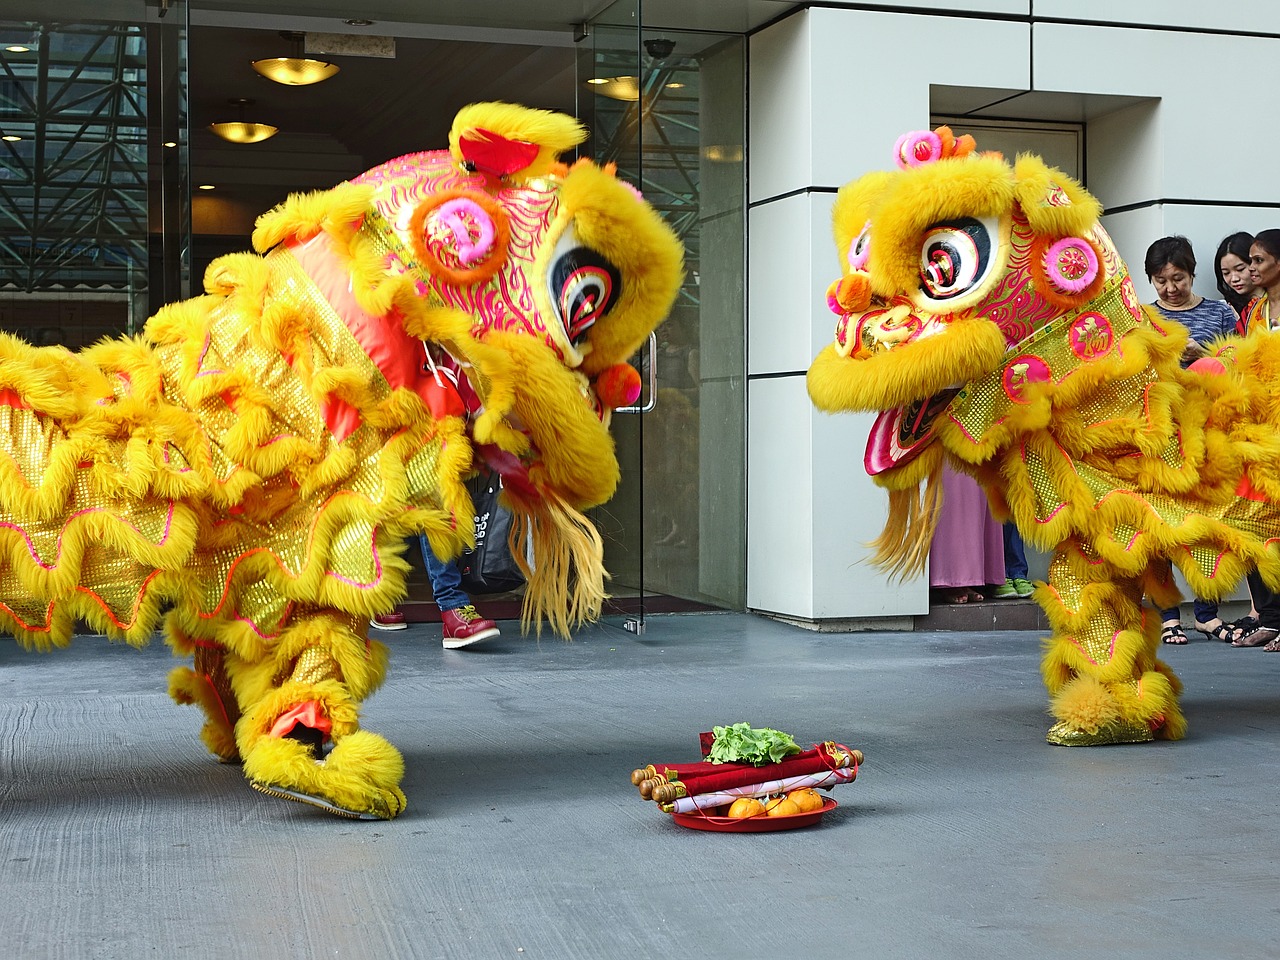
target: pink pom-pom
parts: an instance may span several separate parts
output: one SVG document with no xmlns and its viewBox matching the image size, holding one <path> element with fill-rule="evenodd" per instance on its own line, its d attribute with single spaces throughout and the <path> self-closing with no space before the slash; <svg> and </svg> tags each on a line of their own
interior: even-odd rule
<svg viewBox="0 0 1280 960">
<path fill-rule="evenodd" d="M 913 131 L 903 135 L 895 142 L 895 158 L 898 165 L 904 169 L 920 166 L 941 159 L 943 152 L 942 139 L 936 133 L 929 131 Z"/>
<path fill-rule="evenodd" d="M 1063 293 L 1074 294 L 1083 291 L 1097 278 L 1099 265 L 1097 256 L 1092 246 L 1087 240 L 1077 237 L 1066 237 L 1052 244 L 1045 253 L 1044 268 L 1051 284 Z"/>
</svg>

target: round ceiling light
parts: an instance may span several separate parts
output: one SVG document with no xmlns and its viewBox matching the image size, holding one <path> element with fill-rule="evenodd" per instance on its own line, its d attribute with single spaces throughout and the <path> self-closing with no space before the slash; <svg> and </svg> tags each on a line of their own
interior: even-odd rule
<svg viewBox="0 0 1280 960">
<path fill-rule="evenodd" d="M 263 123 L 243 121 L 212 122 L 208 128 L 218 136 L 229 142 L 240 144 L 256 143 L 269 139 L 278 133 L 278 127 Z"/>
<path fill-rule="evenodd" d="M 618 77 L 600 77 L 591 79 L 585 82 L 592 85 L 592 92 L 612 99 L 629 102 L 634 102 L 640 99 L 639 80 L 633 76 L 620 76 Z"/>
<path fill-rule="evenodd" d="M 278 83 L 289 85 L 309 85 L 326 80 L 338 73 L 340 68 L 334 63 L 303 57 L 276 57 L 252 61 L 251 65 L 256 72 L 265 77 Z"/>
<path fill-rule="evenodd" d="M 207 128 L 216 135 L 229 142 L 240 144 L 256 143 L 270 138 L 278 133 L 278 127 L 268 124 L 245 120 L 245 107 L 253 104 L 253 100 L 245 98 L 238 98 L 228 101 L 238 107 L 238 120 L 213 122 Z"/>
</svg>

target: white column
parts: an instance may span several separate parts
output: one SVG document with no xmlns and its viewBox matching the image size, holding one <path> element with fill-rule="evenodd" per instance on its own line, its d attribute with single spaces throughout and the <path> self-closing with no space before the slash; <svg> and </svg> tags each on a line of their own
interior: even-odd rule
<svg viewBox="0 0 1280 960">
<path fill-rule="evenodd" d="M 809 402 L 803 377 L 813 357 L 833 336 L 835 319 L 825 306 L 825 287 L 840 274 L 828 221 L 836 187 L 869 171 L 890 167 L 893 142 L 904 131 L 928 127 L 930 84 L 959 84 L 1015 91 L 1029 88 L 1030 29 L 1028 24 L 995 20 L 814 8 L 798 13 L 753 36 L 750 47 L 748 366 L 748 607 L 805 620 L 868 618 L 867 626 L 886 626 L 927 610 L 927 581 L 892 582 L 868 564 L 865 544 L 879 533 L 886 514 L 886 495 L 868 479 L 861 463 L 871 416 L 820 414 Z"/>
</svg>

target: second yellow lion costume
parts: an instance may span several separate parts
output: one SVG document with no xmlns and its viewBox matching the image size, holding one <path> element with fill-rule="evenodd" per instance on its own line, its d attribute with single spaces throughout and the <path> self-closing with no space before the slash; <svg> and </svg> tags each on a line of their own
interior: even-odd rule
<svg viewBox="0 0 1280 960">
<path fill-rule="evenodd" d="M 367 637 L 368 620 L 404 595 L 404 538 L 424 531 L 439 556 L 453 556 L 471 539 L 471 505 L 462 482 L 482 457 L 503 472 L 522 543 L 532 544 L 526 621 L 547 619 L 560 634 L 599 614 L 604 591 L 599 537 L 580 511 L 610 498 L 619 477 L 607 420 L 639 378 L 623 363 L 665 315 L 681 282 L 681 246 L 636 190 L 587 161 L 566 168 L 554 159 L 586 135 L 572 117 L 505 104 L 477 104 L 458 113 L 447 149 L 402 157 L 324 193 L 295 197 L 261 219 L 253 240 L 260 253 L 222 257 L 206 273 L 207 295 L 161 310 L 138 339 L 108 341 L 78 354 L 0 338 L 0 623 L 30 647 L 65 646 L 77 617 L 131 644 L 148 641 L 164 608 L 167 643 L 194 661 L 170 676 L 173 698 L 204 709 L 204 743 L 223 760 L 241 760 L 255 788 L 356 818 L 393 817 L 404 808 L 401 756 L 385 739 L 358 728 L 358 705 L 384 678 L 388 651 Z M 436 360 L 451 363 L 459 382 L 441 377 Z"/>
<path fill-rule="evenodd" d="M 1032 155 L 1011 164 L 944 129 L 905 135 L 897 144 L 898 171 L 870 173 L 840 189 L 833 216 L 843 271 L 827 296 L 838 318 L 835 342 L 822 350 L 808 374 L 814 404 L 825 410 L 879 410 L 864 457 L 867 471 L 890 492 L 890 518 L 878 543 L 877 561 L 900 574 L 922 569 L 940 505 L 943 457 L 982 483 L 997 517 L 1012 517 L 1027 542 L 1053 552 L 1048 582 L 1035 593 L 1053 627 L 1041 670 L 1051 696 L 1051 743 L 1081 745 L 1181 738 L 1185 729 L 1176 676 L 1156 657 L 1161 619 L 1142 598 L 1167 608 L 1179 600 L 1170 565 L 1176 565 L 1198 597 L 1221 598 L 1254 565 L 1274 587 L 1280 584 L 1280 444 L 1280 338 L 1262 336 L 1219 344 L 1216 377 L 1179 368 L 1187 331 L 1139 302 L 1128 272 L 1098 220 L 1100 205 L 1081 186 Z"/>
</svg>

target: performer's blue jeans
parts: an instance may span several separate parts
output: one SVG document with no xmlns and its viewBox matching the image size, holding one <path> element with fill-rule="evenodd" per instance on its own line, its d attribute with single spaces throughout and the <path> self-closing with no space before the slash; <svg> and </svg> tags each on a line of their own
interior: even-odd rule
<svg viewBox="0 0 1280 960">
<path fill-rule="evenodd" d="M 443 561 L 436 557 L 425 535 L 420 534 L 420 545 L 423 558 L 432 586 L 434 598 L 441 612 L 455 609 L 471 604 L 470 598 L 461 588 L 461 573 L 455 560 Z"/>
</svg>

